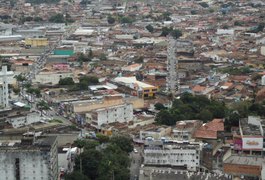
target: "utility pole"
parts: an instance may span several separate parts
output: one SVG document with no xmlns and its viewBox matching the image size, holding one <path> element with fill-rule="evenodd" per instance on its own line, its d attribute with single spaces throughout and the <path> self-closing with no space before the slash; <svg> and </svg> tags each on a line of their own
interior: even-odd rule
<svg viewBox="0 0 265 180">
<path fill-rule="evenodd" d="M 171 36 L 169 36 L 168 44 L 167 49 L 167 72 L 168 70 L 167 79 L 167 92 L 171 94 L 173 98 L 175 97 L 178 91 L 179 87 L 178 67 L 178 61 L 176 58 L 176 40 Z"/>
</svg>

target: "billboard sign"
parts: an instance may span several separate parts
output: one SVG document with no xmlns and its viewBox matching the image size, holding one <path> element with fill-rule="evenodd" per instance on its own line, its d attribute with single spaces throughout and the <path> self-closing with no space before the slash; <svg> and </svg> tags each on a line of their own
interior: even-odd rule
<svg viewBox="0 0 265 180">
<path fill-rule="evenodd" d="M 263 148 L 263 138 L 261 137 L 246 137 L 242 138 L 243 140 L 243 149 L 250 150 L 262 150 Z"/>
</svg>

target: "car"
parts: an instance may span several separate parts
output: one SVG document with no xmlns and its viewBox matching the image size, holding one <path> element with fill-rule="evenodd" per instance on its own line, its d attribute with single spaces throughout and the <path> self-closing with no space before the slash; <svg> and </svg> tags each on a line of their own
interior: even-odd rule
<svg viewBox="0 0 265 180">
<path fill-rule="evenodd" d="M 137 149 L 135 147 L 134 149 L 134 153 L 138 153 Z"/>
</svg>

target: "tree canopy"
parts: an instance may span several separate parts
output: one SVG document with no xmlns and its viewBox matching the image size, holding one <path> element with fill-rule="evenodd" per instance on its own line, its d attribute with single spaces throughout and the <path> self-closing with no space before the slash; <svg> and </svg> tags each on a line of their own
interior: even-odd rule
<svg viewBox="0 0 265 180">
<path fill-rule="evenodd" d="M 130 179 L 129 165 L 130 167 L 130 160 L 127 152 L 131 152 L 133 147 L 132 142 L 130 138 L 126 136 L 114 136 L 108 140 L 102 135 L 97 134 L 97 137 L 100 137 L 100 141 L 97 140 L 79 140 L 74 143 L 78 145 L 78 147 L 83 148 L 83 152 L 76 158 L 75 163 L 74 172 L 66 176 L 66 180 L 75 180 L 78 178 L 81 180 L 85 180 L 89 179 L 94 180 L 103 180 L 110 179 L 114 176 L 118 180 Z M 101 143 L 105 144 L 105 146 L 98 145 Z M 105 141 L 101 141 L 103 139 Z"/>
<path fill-rule="evenodd" d="M 115 18 L 111 16 L 109 16 L 108 15 L 107 20 L 109 24 L 114 24 L 115 22 Z"/>
<path fill-rule="evenodd" d="M 171 125 L 175 125 L 176 121 L 198 119 L 203 121 L 206 122 L 212 119 L 213 118 L 224 118 L 226 114 L 226 110 L 227 110 L 224 104 L 218 101 L 208 99 L 207 97 L 200 95 L 201 96 L 193 95 L 188 93 L 184 93 L 180 98 L 181 99 L 174 100 L 172 107 L 172 108 L 168 109 L 164 109 L 159 112 L 156 117 L 155 121 L 160 124 Z"/>
<path fill-rule="evenodd" d="M 94 76 L 83 76 L 79 78 L 79 82 L 78 87 L 79 85 L 80 90 L 87 90 L 88 88 L 88 86 L 93 85 L 95 85 L 99 83 L 98 78 Z"/>
<path fill-rule="evenodd" d="M 65 78 L 61 78 L 59 81 L 59 85 L 73 85 L 76 83 L 74 82 L 72 77 L 67 77 Z"/>
<path fill-rule="evenodd" d="M 154 29 L 152 25 L 150 24 L 145 27 L 150 33 L 154 32 Z"/>
</svg>

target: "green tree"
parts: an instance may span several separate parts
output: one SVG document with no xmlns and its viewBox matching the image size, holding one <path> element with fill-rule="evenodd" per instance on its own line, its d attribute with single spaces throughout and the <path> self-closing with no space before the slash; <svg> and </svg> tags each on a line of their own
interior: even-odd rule
<svg viewBox="0 0 265 180">
<path fill-rule="evenodd" d="M 101 152 L 95 149 L 90 149 L 86 150 L 77 157 L 75 163 L 75 171 L 79 171 L 80 172 L 86 176 L 91 179 L 97 179 L 97 178 L 99 175 L 98 169 L 99 165 L 101 162 L 103 155 Z"/>
<path fill-rule="evenodd" d="M 158 124 L 162 124 L 166 125 L 171 126 L 176 124 L 176 120 L 168 110 L 161 110 L 156 116 L 155 120 Z"/>
<path fill-rule="evenodd" d="M 164 27 L 163 26 L 162 31 L 160 36 L 166 36 L 172 32 L 170 31 L 174 30 L 172 28 Z"/>
<path fill-rule="evenodd" d="M 65 174 L 67 175 L 63 178 L 66 180 L 89 180 L 89 178 L 81 173 L 77 171 L 75 171 L 69 174 Z"/>
<path fill-rule="evenodd" d="M 86 62 L 91 61 L 92 57 L 92 56 L 84 54 L 85 53 L 80 53 L 77 58 L 78 61 L 81 62 Z M 92 55 L 92 50 L 91 53 Z"/>
<path fill-rule="evenodd" d="M 108 15 L 107 20 L 109 24 L 114 24 L 115 22 L 115 18 L 111 16 L 109 16 Z"/>
<path fill-rule="evenodd" d="M 123 24 L 130 24 L 134 22 L 134 19 L 128 16 L 124 16 L 120 18 L 120 23 Z"/>
<path fill-rule="evenodd" d="M 65 78 L 61 78 L 59 81 L 59 85 L 73 85 L 76 83 L 74 82 L 72 77 L 67 77 Z"/>
<path fill-rule="evenodd" d="M 117 135 L 118 136 L 114 136 L 110 139 L 110 143 L 116 145 L 123 151 L 129 153 L 133 151 L 133 147 L 132 140 L 131 138 L 127 136 Z"/>
<path fill-rule="evenodd" d="M 203 121 L 203 122 L 207 122 L 213 119 L 213 115 L 209 110 L 205 109 L 203 110 L 199 113 L 199 119 Z"/>
<path fill-rule="evenodd" d="M 175 29 L 171 31 L 171 35 L 176 39 L 177 39 L 182 36 L 182 32 L 180 30 L 176 29 Z"/>
<path fill-rule="evenodd" d="M 55 23 L 64 23 L 65 22 L 64 17 L 64 15 L 60 13 L 59 13 L 55 15 L 54 15 L 49 18 L 49 21 Z"/>
<path fill-rule="evenodd" d="M 163 105 L 164 104 L 157 102 L 159 103 L 157 103 L 154 105 L 156 110 L 162 110 L 167 108 Z"/>
<path fill-rule="evenodd" d="M 200 2 L 202 3 L 198 3 L 204 8 L 208 8 L 209 7 L 208 3 L 204 2 Z"/>
<path fill-rule="evenodd" d="M 109 142 L 109 137 L 100 133 L 97 133 L 96 136 L 100 144 L 101 143 L 105 143 Z"/>
<path fill-rule="evenodd" d="M 153 33 L 154 31 L 154 29 L 152 25 L 150 24 L 145 27 L 150 33 Z"/>
<path fill-rule="evenodd" d="M 80 77 L 79 80 L 79 85 L 78 83 L 80 90 L 87 90 L 88 88 L 88 86 L 93 85 L 95 85 L 99 83 L 98 78 L 94 76 L 82 76 L 84 77 Z"/>
<path fill-rule="evenodd" d="M 41 112 L 41 117 L 42 115 L 44 110 L 49 110 L 50 108 L 48 104 L 48 103 L 43 100 L 41 100 L 41 101 L 37 103 L 37 107 Z"/>
<path fill-rule="evenodd" d="M 99 59 L 103 61 L 106 60 L 107 60 L 107 55 L 103 53 L 102 52 L 99 56 Z"/>
</svg>

